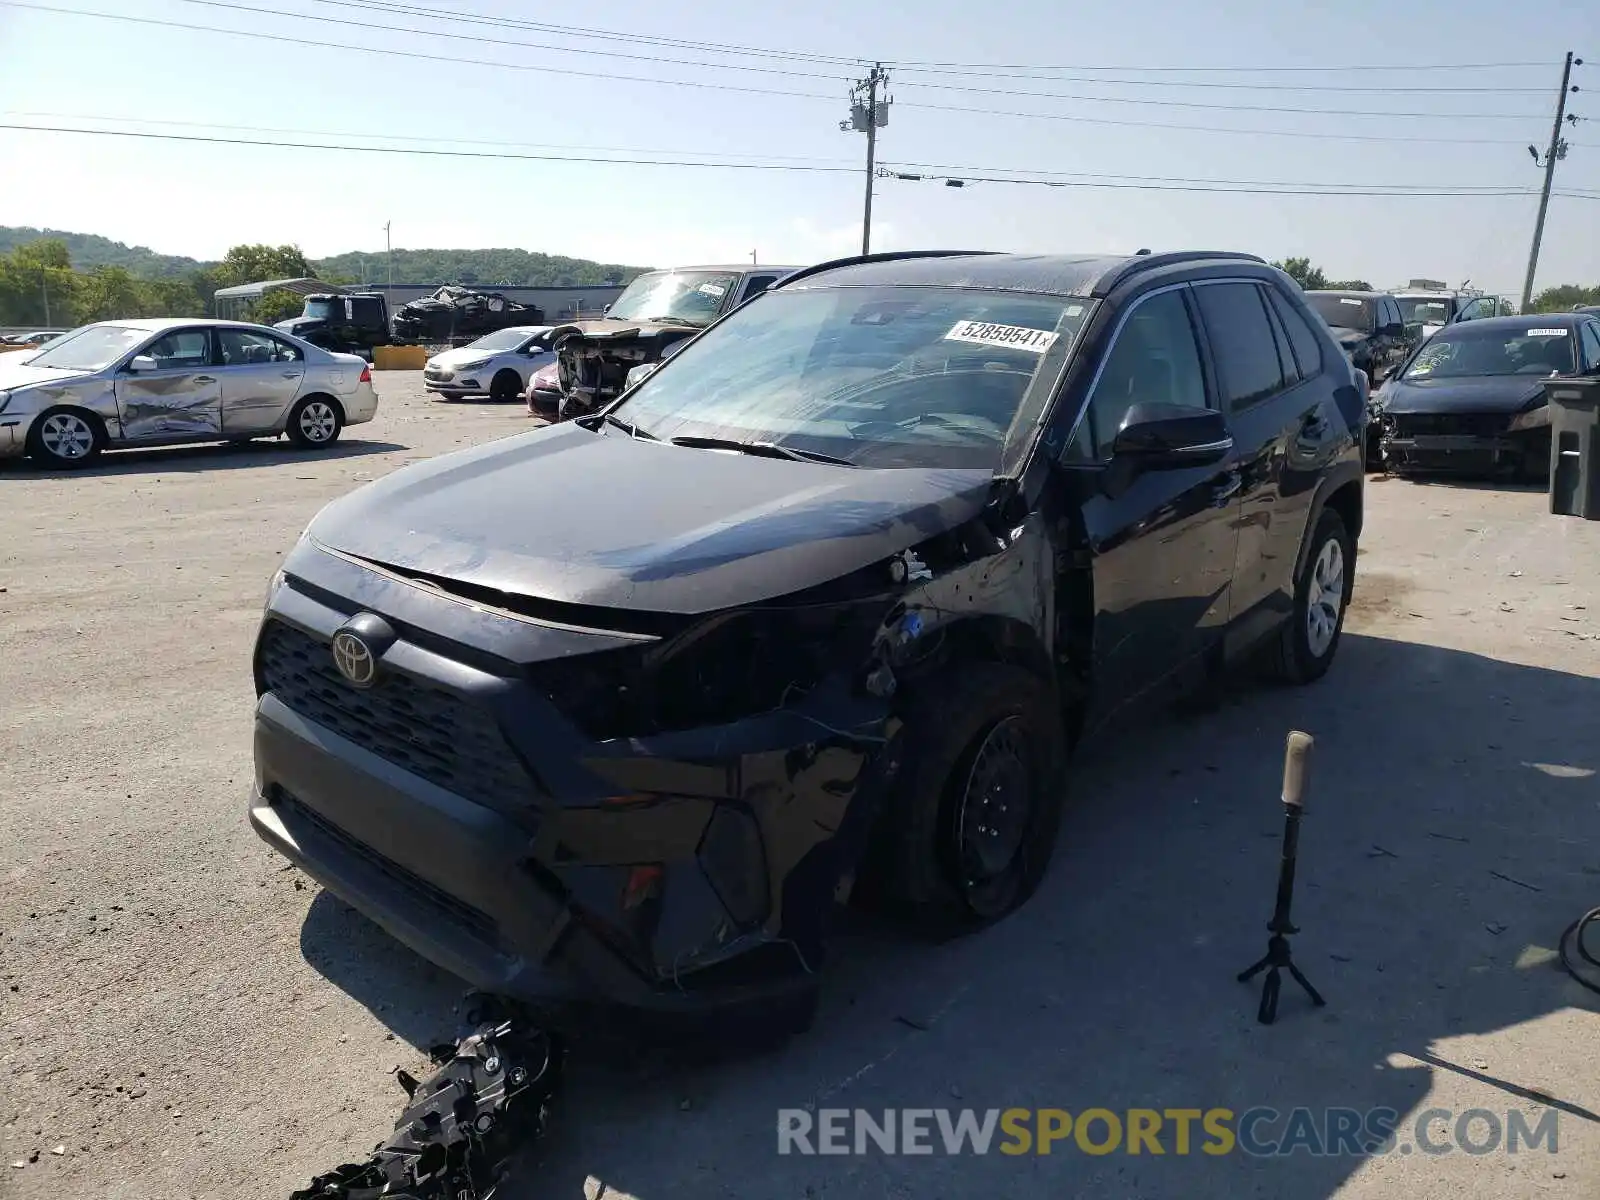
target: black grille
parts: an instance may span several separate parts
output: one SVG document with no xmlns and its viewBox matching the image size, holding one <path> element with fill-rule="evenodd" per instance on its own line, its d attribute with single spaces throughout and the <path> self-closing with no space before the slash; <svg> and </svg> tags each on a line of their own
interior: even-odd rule
<svg viewBox="0 0 1600 1200">
<path fill-rule="evenodd" d="M 1497 437 L 1506 432 L 1510 419 L 1509 415 L 1496 413 L 1446 413 L 1442 414 L 1395 414 L 1396 432 L 1403 437 L 1422 435 L 1459 435 L 1489 438 Z"/>
<path fill-rule="evenodd" d="M 389 670 L 369 689 L 354 688 L 335 670 L 329 645 L 287 624 L 270 621 L 260 643 L 260 667 L 265 688 L 290 709 L 388 761 L 458 795 L 504 810 L 525 810 L 539 792 L 521 766 L 490 713 L 450 691 Z"/>
<path fill-rule="evenodd" d="M 407 889 L 417 898 L 441 911 L 484 941 L 493 944 L 496 938 L 497 926 L 493 919 L 479 909 L 465 903 L 406 869 L 354 837 L 281 789 L 275 789 L 274 803 L 292 817 L 310 824 L 321 833 Z"/>
</svg>

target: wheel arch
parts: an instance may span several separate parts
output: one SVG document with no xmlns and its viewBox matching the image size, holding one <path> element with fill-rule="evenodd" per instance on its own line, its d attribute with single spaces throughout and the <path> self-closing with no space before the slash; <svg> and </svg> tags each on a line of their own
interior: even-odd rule
<svg viewBox="0 0 1600 1200">
<path fill-rule="evenodd" d="M 1331 509 L 1340 515 L 1353 542 L 1358 542 L 1364 519 L 1364 470 L 1360 463 L 1341 463 L 1338 469 L 1329 473 L 1320 485 L 1309 511 L 1300 541 L 1293 578 L 1298 579 L 1305 566 L 1312 536 L 1324 510 Z"/>
</svg>

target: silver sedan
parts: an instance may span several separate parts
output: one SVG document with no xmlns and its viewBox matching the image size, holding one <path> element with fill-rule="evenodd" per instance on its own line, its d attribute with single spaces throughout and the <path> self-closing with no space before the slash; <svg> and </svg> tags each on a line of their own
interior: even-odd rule
<svg viewBox="0 0 1600 1200">
<path fill-rule="evenodd" d="M 378 407 L 368 364 L 358 356 L 331 353 L 278 330 L 238 322 L 167 318 L 100 322 L 68 332 L 14 366 L 0 355 L 0 458 L 24 455 L 51 467 L 79 467 L 107 448 L 253 439 L 285 435 L 298 446 L 316 448 L 331 445 L 346 425 L 372 421 Z"/>
</svg>

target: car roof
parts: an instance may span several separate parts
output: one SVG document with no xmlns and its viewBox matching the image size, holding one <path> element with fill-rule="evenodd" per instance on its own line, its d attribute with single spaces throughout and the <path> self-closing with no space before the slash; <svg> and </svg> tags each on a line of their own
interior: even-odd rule
<svg viewBox="0 0 1600 1200">
<path fill-rule="evenodd" d="M 1461 328 L 1482 329 L 1488 332 L 1499 331 L 1509 333 L 1532 327 L 1551 327 L 1567 329 L 1589 319 L 1582 314 L 1564 313 L 1543 313 L 1483 318 L 1457 323 L 1447 327 L 1451 332 Z"/>
<path fill-rule="evenodd" d="M 654 269 L 643 274 L 662 274 L 692 271 L 721 271 L 740 274 L 771 273 L 783 274 L 801 270 L 800 266 L 786 265 L 754 265 L 747 263 L 740 264 L 720 264 L 686 265 Z"/>
<path fill-rule="evenodd" d="M 1228 252 L 1189 251 L 1176 253 L 1123 255 L 1021 254 L 974 252 L 913 252 L 867 256 L 820 264 L 777 286 L 786 290 L 816 287 L 871 286 L 938 286 L 1077 297 L 1101 296 L 1135 273 L 1186 264 L 1228 261 L 1264 267 L 1264 260 L 1252 255 Z"/>
<path fill-rule="evenodd" d="M 116 319 L 90 323 L 94 326 L 131 328 L 152 332 L 159 332 L 171 328 L 203 326 L 208 327 L 256 329 L 271 328 L 255 323 L 199 317 L 168 317 L 164 318 L 144 318 Z"/>
<path fill-rule="evenodd" d="M 1320 295 L 1344 297 L 1368 297 L 1373 298 L 1392 297 L 1394 293 L 1367 290 L 1347 289 L 1307 289 L 1305 295 Z"/>
</svg>

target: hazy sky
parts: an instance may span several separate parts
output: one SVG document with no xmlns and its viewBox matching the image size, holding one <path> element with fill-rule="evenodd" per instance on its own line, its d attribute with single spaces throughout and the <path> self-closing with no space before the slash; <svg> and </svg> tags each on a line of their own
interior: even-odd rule
<svg viewBox="0 0 1600 1200">
<path fill-rule="evenodd" d="M 235 241 L 298 242 L 311 256 L 383 248 L 386 220 L 398 247 L 510 246 L 639 264 L 748 259 L 801 264 L 859 248 L 865 138 L 838 130 L 855 67 L 833 57 L 890 61 L 894 104 L 879 150 L 886 164 L 934 163 L 948 174 L 1022 173 L 1380 187 L 1534 189 L 1541 178 L 1525 147 L 1548 142 L 1561 56 L 1571 48 L 1596 64 L 1576 70 L 1573 111 L 1599 119 L 1600 11 L 1593 0 L 1419 0 L 1303 6 L 1247 0 L 1088 5 L 1030 0 L 768 4 L 715 0 L 675 6 L 627 0 L 562 9 L 512 0 L 449 0 L 449 10 L 500 24 L 437 19 L 445 0 L 0 0 L 0 122 L 524 154 L 582 154 L 853 168 L 836 172 L 507 161 L 0 131 L 0 222 L 93 232 L 171 253 L 214 258 Z M 1053 251 L 1205 247 L 1310 257 L 1332 273 L 1390 286 L 1419 275 L 1520 293 L 1537 200 L 1532 196 L 1261 195 L 877 181 L 874 249 L 918 246 Z M 1539 283 L 1600 282 L 1600 198 L 1556 197 L 1547 229 Z M 1571 126 L 1571 156 L 1558 167 L 1557 188 L 1600 194 L 1600 123 Z M 1536 64 L 1464 70 L 1248 71 L 1238 69 L 1407 64 Z M 251 32 L 243 36 L 67 14 L 72 9 Z M 657 43 L 511 26 L 509 20 L 647 36 Z M 761 49 L 740 58 L 660 39 Z M 1430 116 L 1305 114 L 1288 109 L 1357 110 Z M 514 68 L 400 57 L 398 53 L 514 64 Z M 616 77 L 715 83 L 722 88 L 671 86 Z"/>
</svg>

